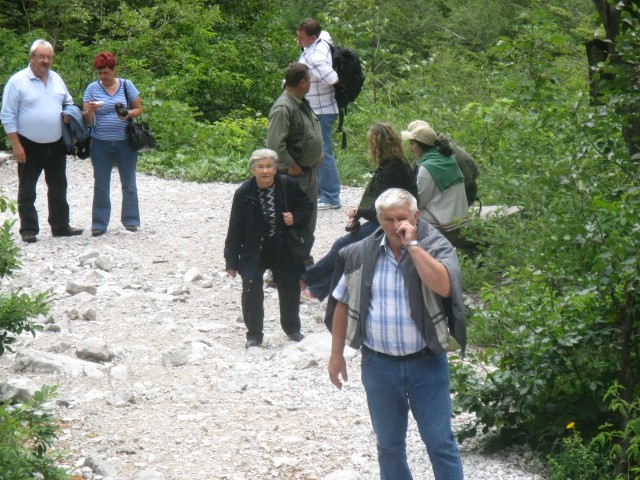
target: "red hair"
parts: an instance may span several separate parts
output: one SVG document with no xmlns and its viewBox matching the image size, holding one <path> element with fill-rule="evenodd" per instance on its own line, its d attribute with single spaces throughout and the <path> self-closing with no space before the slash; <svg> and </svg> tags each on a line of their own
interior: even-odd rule
<svg viewBox="0 0 640 480">
<path fill-rule="evenodd" d="M 105 51 L 106 52 L 101 52 L 97 54 L 94 60 L 93 65 L 96 70 L 104 69 L 105 68 L 114 69 L 116 64 L 115 56 L 111 52 Z"/>
</svg>

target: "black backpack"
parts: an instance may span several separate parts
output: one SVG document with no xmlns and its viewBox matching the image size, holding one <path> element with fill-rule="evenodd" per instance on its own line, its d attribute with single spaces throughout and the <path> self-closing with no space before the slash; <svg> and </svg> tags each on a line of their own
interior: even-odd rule
<svg viewBox="0 0 640 480">
<path fill-rule="evenodd" d="M 342 148 L 346 149 L 346 134 L 343 129 L 344 117 L 348 104 L 352 102 L 357 98 L 361 91 L 364 83 L 365 77 L 359 56 L 353 49 L 344 47 L 336 46 L 329 43 L 332 57 L 332 68 L 338 74 L 339 82 L 335 87 L 335 96 L 339 111 L 339 123 L 337 132 L 342 132 L 343 136 L 342 141 Z"/>
<path fill-rule="evenodd" d="M 438 139 L 447 139 L 453 151 L 453 155 L 456 160 L 461 171 L 464 176 L 465 191 L 466 193 L 468 204 L 470 206 L 477 201 L 482 205 L 481 201 L 478 194 L 478 188 L 476 180 L 480 173 L 478 164 L 473 157 L 453 141 L 442 134 L 438 134 Z"/>
</svg>

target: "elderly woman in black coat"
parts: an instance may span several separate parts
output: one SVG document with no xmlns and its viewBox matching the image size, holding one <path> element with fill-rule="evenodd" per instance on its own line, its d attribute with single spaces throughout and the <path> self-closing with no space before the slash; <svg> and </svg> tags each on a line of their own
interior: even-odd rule
<svg viewBox="0 0 640 480">
<path fill-rule="evenodd" d="M 249 161 L 253 177 L 242 184 L 235 192 L 230 217 L 224 252 L 227 273 L 232 277 L 240 274 L 243 286 L 241 301 L 243 318 L 247 329 L 246 338 L 246 348 L 259 346 L 263 340 L 264 303 L 263 276 L 266 269 L 271 269 L 278 291 L 281 327 L 291 340 L 298 341 L 303 339 L 299 314 L 300 287 L 298 281 L 305 268 L 303 263 L 294 260 L 288 250 L 285 239 L 288 227 L 305 225 L 311 216 L 313 205 L 310 199 L 292 178 L 277 173 L 276 165 L 277 153 L 269 149 L 261 149 L 253 152 Z"/>
</svg>

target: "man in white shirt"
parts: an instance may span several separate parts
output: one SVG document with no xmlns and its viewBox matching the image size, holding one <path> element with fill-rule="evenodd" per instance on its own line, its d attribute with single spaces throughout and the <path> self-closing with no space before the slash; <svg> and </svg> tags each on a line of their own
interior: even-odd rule
<svg viewBox="0 0 640 480">
<path fill-rule="evenodd" d="M 338 83 L 338 74 L 333 70 L 330 45 L 331 37 L 327 32 L 323 32 L 319 23 L 313 19 L 308 18 L 300 22 L 297 28 L 297 43 L 303 50 L 298 62 L 306 64 L 309 68 L 311 75 L 311 84 L 310 91 L 306 96 L 314 112 L 320 121 L 324 145 L 324 159 L 318 167 L 318 209 L 336 209 L 340 207 L 340 180 L 333 150 L 332 135 L 333 126 L 338 117 L 338 107 L 335 98 L 334 85 Z"/>
<path fill-rule="evenodd" d="M 18 190 L 18 210 L 20 221 L 20 232 L 23 242 L 36 243 L 39 231 L 38 216 L 35 206 L 37 182 L 43 170 L 48 189 L 48 219 L 53 236 L 67 237 L 81 234 L 84 230 L 70 227 L 69 222 L 69 206 L 67 201 L 66 148 L 62 139 L 63 106 L 72 105 L 73 101 L 64 82 L 58 74 L 50 70 L 54 54 L 52 45 L 44 40 L 37 40 L 31 45 L 29 66 L 13 75 L 5 85 L 0 115 L 2 123 L 10 141 L 14 157 L 18 164 L 19 185 Z M 69 118 L 65 116 L 64 121 L 68 123 Z"/>
</svg>

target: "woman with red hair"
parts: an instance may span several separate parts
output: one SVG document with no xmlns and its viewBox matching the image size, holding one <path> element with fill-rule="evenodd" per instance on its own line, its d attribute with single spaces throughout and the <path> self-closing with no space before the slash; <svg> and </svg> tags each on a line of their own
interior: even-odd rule
<svg viewBox="0 0 640 480">
<path fill-rule="evenodd" d="M 116 59 L 112 53 L 106 51 L 96 54 L 93 64 L 99 79 L 87 85 L 83 99 L 84 103 L 83 116 L 84 120 L 91 125 L 91 156 L 94 173 L 94 192 L 92 208 L 92 235 L 96 237 L 104 234 L 108 226 L 111 212 L 110 187 L 112 166 L 114 161 L 118 169 L 122 188 L 122 198 L 121 221 L 127 231 L 135 232 L 140 225 L 139 205 L 136 182 L 136 168 L 139 154 L 130 146 L 126 133 L 126 127 L 132 118 L 138 117 L 144 112 L 139 92 L 132 81 L 116 77 Z"/>
</svg>

